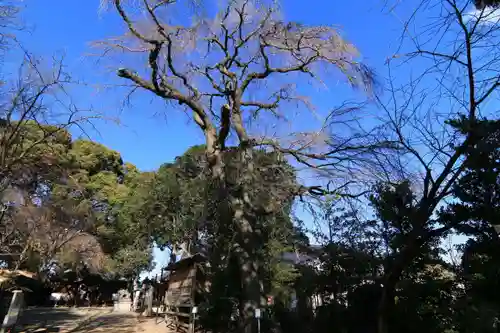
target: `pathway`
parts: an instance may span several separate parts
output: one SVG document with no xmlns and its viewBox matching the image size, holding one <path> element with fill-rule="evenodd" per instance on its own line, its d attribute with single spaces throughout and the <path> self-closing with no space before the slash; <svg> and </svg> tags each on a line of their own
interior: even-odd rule
<svg viewBox="0 0 500 333">
<path fill-rule="evenodd" d="M 136 316 L 132 313 L 112 313 L 105 314 L 87 322 L 77 328 L 72 330 L 67 333 L 98 333 L 102 332 L 111 333 L 135 333 L 137 328 L 137 324 L 138 324 Z"/>
<path fill-rule="evenodd" d="M 50 333 L 54 332 L 63 333 L 149 333 L 170 333 L 163 320 L 159 319 L 157 324 L 154 318 L 137 317 L 133 312 L 112 312 L 112 308 L 33 308 L 25 311 L 16 332 L 25 333 L 41 333 L 45 332 Z"/>
</svg>

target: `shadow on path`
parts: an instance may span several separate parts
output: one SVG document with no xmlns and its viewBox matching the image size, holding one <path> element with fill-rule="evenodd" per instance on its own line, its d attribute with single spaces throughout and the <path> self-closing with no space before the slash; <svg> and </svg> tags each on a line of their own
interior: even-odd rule
<svg viewBox="0 0 500 333">
<path fill-rule="evenodd" d="M 111 313 L 111 314 L 104 315 L 94 319 L 70 331 L 72 333 L 87 333 L 91 332 L 94 333 L 98 332 L 121 333 L 130 333 L 135 332 L 136 323 L 136 319 L 133 315 L 129 314 L 115 314 Z"/>
<path fill-rule="evenodd" d="M 102 309 L 90 309 L 58 308 L 34 308 L 25 310 L 19 322 L 16 326 L 16 332 L 24 332 L 28 333 L 39 332 L 59 332 L 71 330 L 81 322 L 94 315 L 96 316 L 104 312 Z"/>
</svg>

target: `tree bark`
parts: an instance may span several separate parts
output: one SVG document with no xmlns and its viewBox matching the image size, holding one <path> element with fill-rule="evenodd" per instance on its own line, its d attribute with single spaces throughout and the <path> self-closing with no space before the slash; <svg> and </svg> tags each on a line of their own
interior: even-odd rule
<svg viewBox="0 0 500 333">
<path fill-rule="evenodd" d="M 264 303 L 262 279 L 259 277 L 260 265 L 258 251 L 262 246 L 260 238 L 261 238 L 256 222 L 258 217 L 252 208 L 255 203 L 251 193 L 251 188 L 255 174 L 253 154 L 253 148 L 244 139 L 240 144 L 238 157 L 241 168 L 239 175 L 241 189 L 238 191 L 239 197 L 233 199 L 232 207 L 238 234 L 238 257 L 240 261 L 241 279 L 243 298 L 240 303 L 240 309 L 241 321 L 240 332 L 249 333 L 253 333 L 257 331 L 257 320 L 255 317 L 255 310 L 262 307 Z M 234 123 L 239 124 L 238 119 Z"/>
<path fill-rule="evenodd" d="M 207 146 L 207 157 L 210 168 L 213 188 L 217 191 L 218 200 L 217 207 L 218 222 L 224 224 L 234 224 L 236 234 L 234 247 L 239 262 L 242 294 L 239 303 L 240 319 L 238 326 L 239 332 L 252 333 L 256 332 L 257 326 L 254 316 L 256 308 L 260 308 L 262 301 L 262 283 L 258 275 L 259 269 L 259 262 L 257 257 L 258 237 L 254 229 L 255 216 L 246 203 L 251 199 L 247 189 L 251 184 L 251 179 L 253 175 L 253 155 L 252 148 L 241 143 L 237 152 L 236 161 L 239 170 L 237 179 L 238 190 L 228 189 L 226 170 L 223 156 L 223 152 L 216 142 L 216 137 L 206 132 Z"/>
<path fill-rule="evenodd" d="M 239 306 L 241 320 L 239 324 L 239 331 L 243 333 L 252 333 L 256 332 L 256 328 L 255 309 L 260 308 L 263 303 L 262 296 L 262 291 L 263 287 L 259 275 L 259 261 L 256 251 L 259 247 L 258 235 L 255 232 L 248 214 L 245 212 L 243 202 L 239 198 L 234 198 L 232 206 L 234 213 L 235 224 L 237 228 L 237 254 L 240 264 L 241 287 L 243 291 Z"/>
<path fill-rule="evenodd" d="M 399 276 L 396 278 L 395 276 L 387 279 L 386 278 L 382 287 L 382 292 L 380 298 L 378 307 L 377 330 L 378 333 L 389 333 L 389 316 L 393 307 L 394 303 L 395 292 L 397 281 L 399 280 Z"/>
<path fill-rule="evenodd" d="M 389 324 L 389 317 L 394 306 L 394 299 L 396 295 L 396 288 L 405 268 L 414 259 L 421 247 L 425 244 L 429 237 L 420 237 L 417 233 L 409 242 L 407 246 L 396 256 L 391 267 L 387 267 L 387 271 L 384 275 L 382 290 L 378 306 L 377 333 L 390 333 Z"/>
</svg>

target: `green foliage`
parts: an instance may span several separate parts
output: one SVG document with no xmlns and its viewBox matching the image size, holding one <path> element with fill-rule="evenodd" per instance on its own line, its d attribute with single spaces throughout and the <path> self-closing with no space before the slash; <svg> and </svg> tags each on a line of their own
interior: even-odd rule
<svg viewBox="0 0 500 333">
<path fill-rule="evenodd" d="M 2 182 L 29 205 L 16 205 L 10 209 L 5 223 L 15 223 L 16 232 L 3 245 L 20 244 L 5 250 L 21 251 L 25 254 L 20 260 L 21 266 L 43 271 L 55 263 L 65 268 L 90 267 L 95 270 L 113 269 L 115 273 L 130 276 L 132 271 L 136 274 L 151 266 L 151 248 L 147 234 L 128 212 L 127 207 L 134 205 L 147 190 L 147 179 L 151 178 L 150 173 L 142 173 L 130 164 L 124 165 L 119 153 L 97 143 L 80 139 L 73 142 L 68 131 L 56 126 L 42 125 L 34 121 L 13 122 L 1 128 L 0 139 L 2 149 Z M 89 253 L 86 247 L 92 247 L 96 250 Z M 105 260 L 107 265 L 98 262 Z M 32 208 L 30 200 L 35 203 Z"/>
<path fill-rule="evenodd" d="M 121 174 L 123 170 L 123 162 L 119 153 L 109 149 L 102 145 L 91 141 L 81 140 L 77 140 L 72 143 L 72 148 L 70 154 L 73 158 L 75 166 L 80 169 L 86 171 L 89 176 L 91 176 L 104 171 L 112 172 L 116 174 Z"/>
<path fill-rule="evenodd" d="M 460 119 L 449 123 L 458 130 L 473 131 L 475 143 L 465 153 L 464 170 L 452 190 L 455 201 L 445 206 L 431 220 L 419 224 L 417 192 L 409 181 L 393 184 L 378 184 L 369 199 L 376 216 L 370 219 L 360 217 L 358 212 L 335 207 L 337 200 L 329 201 L 325 214 L 330 233 L 321 249 L 311 250 L 306 236 L 290 217 L 294 198 L 290 190 L 296 186 L 295 171 L 277 155 L 254 150 L 255 166 L 249 198 L 252 225 L 259 236 L 254 244 L 265 296 L 272 295 L 276 303 L 271 313 L 287 332 L 354 332 L 374 332 L 384 272 L 393 265 L 397 254 L 407 249 L 410 237 L 416 229 L 422 236 L 444 226 L 471 237 L 464 247 L 462 260 L 457 267 L 442 261 L 439 237 L 424 244 L 398 280 L 388 325 L 395 332 L 429 332 L 433 333 L 494 332 L 500 313 L 500 304 L 493 291 L 499 289 L 500 243 L 494 227 L 500 219 L 500 122 L 481 120 L 471 126 Z M 55 265 L 78 272 L 91 271 L 134 279 L 141 271 L 152 269 L 152 245 L 173 248 L 183 243 L 208 255 L 211 266 L 206 272 L 212 284 L 212 292 L 200 305 L 208 316 L 200 319 L 210 327 L 225 330 L 232 329 L 229 316 L 236 313 L 243 296 L 239 258 L 234 250 L 235 229 L 221 216 L 210 216 L 215 204 L 213 184 L 209 181 L 204 146 L 193 146 L 172 163 L 163 164 L 156 172 L 142 172 L 130 163 L 124 163 L 119 153 L 97 143 L 83 140 L 72 141 L 68 131 L 51 126 L 42 126 L 29 122 L 17 129 L 20 151 L 8 150 L 3 165 L 19 165 L 7 176 L 14 177 L 3 197 L 36 198 L 38 203 L 11 209 L 8 216 L 19 228 L 15 236 L 24 255 L 20 268 L 39 270 Z M 245 171 L 238 149 L 228 149 L 224 156 L 228 198 L 246 186 L 240 175 Z M 314 257 L 319 265 L 292 265 L 281 260 L 282 253 L 295 251 Z M 29 233 L 25 222 L 28 218 L 37 223 L 37 233 Z M 288 310 L 292 294 L 298 298 L 296 310 Z M 311 301 L 313 297 L 323 302 L 313 313 Z M 69 237 L 66 242 L 56 243 L 57 238 Z M 1 138 L 11 133 L 4 127 Z M 29 148 L 37 141 L 37 149 Z"/>
<path fill-rule="evenodd" d="M 464 246 L 461 266 L 463 290 L 457 303 L 457 319 L 464 331 L 473 332 L 496 332 L 500 313 L 500 303 L 492 291 L 498 289 L 498 279 L 500 259 L 499 254 L 500 244 L 497 232 L 494 227 L 499 223 L 500 209 L 500 121 L 478 120 L 474 127 L 474 132 L 478 141 L 476 145 L 468 150 L 466 154 L 465 171 L 453 189 L 453 193 L 457 201 L 449 206 L 441 213 L 442 222 L 453 225 L 459 232 L 471 237 Z M 462 125 L 458 121 L 457 126 Z"/>
<path fill-rule="evenodd" d="M 21 122 L 11 122 L 0 128 L 0 190 L 4 191 L 7 187 L 12 186 L 22 189 L 28 189 L 32 190 L 37 187 L 36 177 L 42 177 L 50 180 L 53 178 L 57 179 L 63 172 L 69 161 L 67 156 L 71 146 L 71 136 L 67 130 L 62 128 L 50 125 L 42 125 L 32 120 L 28 120 Z"/>
<path fill-rule="evenodd" d="M 498 289 L 500 241 L 494 227 L 499 222 L 500 182 L 500 122 L 481 119 L 472 125 L 461 118 L 450 123 L 455 129 L 464 133 L 470 132 L 475 144 L 467 147 L 464 156 L 463 171 L 452 189 L 453 200 L 427 221 L 419 220 L 417 195 L 410 182 L 395 184 L 382 184 L 376 187 L 369 199 L 377 217 L 372 220 L 362 218 L 355 212 L 347 214 L 342 210 L 331 208 L 326 210 L 332 236 L 325 238 L 327 244 L 317 257 L 320 264 L 318 268 L 301 269 L 297 290 L 302 290 L 303 296 L 318 295 L 323 301 L 309 327 L 314 327 L 314 332 L 376 332 L 381 292 L 380 285 L 387 281 L 384 273 L 397 264 L 398 254 L 407 250 L 415 241 L 411 236 L 426 237 L 434 233 L 439 236 L 427 239 L 419 248 L 412 261 L 405 264 L 391 299 L 388 320 L 389 332 L 433 332 L 437 333 L 480 332 L 495 332 L 500 318 L 500 305 L 493 291 Z M 462 249 L 463 255 L 461 261 L 452 265 L 442 260 L 441 240 L 444 234 L 435 231 L 452 229 L 470 238 Z M 302 314 L 308 312 L 302 308 L 297 311 Z"/>
<path fill-rule="evenodd" d="M 150 270 L 154 268 L 153 263 L 153 257 L 151 247 L 147 250 L 132 245 L 127 247 L 119 249 L 106 263 L 108 270 L 116 275 L 132 279 L 137 277 L 143 270 Z"/>
<path fill-rule="evenodd" d="M 167 247 L 171 249 L 187 243 L 192 252 L 200 251 L 208 255 L 211 264 L 206 273 L 211 282 L 211 295 L 207 297 L 208 302 L 207 309 L 212 327 L 222 324 L 226 325 L 230 322 L 228 318 L 242 297 L 239 273 L 239 261 L 234 252 L 234 233 L 233 224 L 221 219 L 221 216 L 210 217 L 211 212 L 216 204 L 216 193 L 207 171 L 207 165 L 204 146 L 193 146 L 172 163 L 163 164 L 159 170 L 133 188 L 133 199 L 127 201 L 122 213 L 138 223 L 147 234 L 152 242 L 163 248 Z M 296 279 L 298 275 L 293 265 L 283 264 L 280 259 L 283 252 L 294 250 L 296 244 L 303 242 L 290 219 L 290 214 L 293 197 L 290 190 L 296 185 L 294 171 L 287 163 L 279 159 L 276 155 L 257 150 L 254 151 L 255 167 L 250 195 L 257 216 L 254 226 L 262 236 L 259 244 L 255 244 L 261 265 L 259 273 L 263 279 L 265 293 L 286 299 L 290 296 Z M 226 171 L 226 186 L 230 196 L 241 189 L 241 178 L 242 168 L 238 149 L 230 148 L 223 155 Z M 218 314 L 224 314 L 221 319 Z"/>
<path fill-rule="evenodd" d="M 491 236 L 496 234 L 492 227 L 500 223 L 500 153 L 499 149 L 500 143 L 500 121 L 480 120 L 474 128 L 477 144 L 466 152 L 465 172 L 453 188 L 453 194 L 456 198 L 457 202 L 448 206 L 447 210 L 442 212 L 441 220 L 445 223 L 452 225 L 460 232 L 472 236 L 487 235 Z M 456 126 L 462 126 L 460 122 Z"/>
<path fill-rule="evenodd" d="M 293 252 L 294 250 L 293 245 L 283 241 L 278 238 L 271 238 L 266 245 L 267 255 L 265 261 L 265 269 L 269 275 L 268 286 L 267 286 L 269 294 L 273 296 L 275 299 L 287 302 L 290 298 L 294 291 L 293 287 L 297 278 L 299 277 L 299 273 L 296 267 L 292 264 L 283 262 L 281 257 L 284 252 Z"/>
<path fill-rule="evenodd" d="M 374 189 L 374 193 L 370 197 L 370 201 L 378 220 L 368 222 L 367 226 L 376 230 L 375 236 L 379 238 L 380 242 L 378 242 L 379 251 L 386 251 L 385 255 L 392 257 L 397 255 L 401 251 L 407 250 L 413 237 L 427 237 L 434 230 L 433 227 L 437 226 L 437 221 L 431 217 L 422 221 L 420 207 L 421 203 L 416 200 L 416 195 L 409 181 L 404 181 L 397 184 L 380 184 Z M 440 251 L 438 238 L 430 238 L 421 245 L 422 249 L 418 251 L 412 261 L 406 265 L 405 270 L 407 271 L 423 269 L 425 263 L 435 260 L 439 257 Z M 389 259 L 386 264 L 386 269 L 390 268 L 391 262 Z"/>
</svg>

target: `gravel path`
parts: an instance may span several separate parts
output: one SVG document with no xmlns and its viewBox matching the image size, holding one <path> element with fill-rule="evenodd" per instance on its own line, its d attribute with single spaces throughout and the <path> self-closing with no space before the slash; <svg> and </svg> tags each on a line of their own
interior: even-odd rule
<svg viewBox="0 0 500 333">
<path fill-rule="evenodd" d="M 16 332 L 24 332 L 28 333 L 37 332 L 70 332 L 76 329 L 81 325 L 94 318 L 110 313 L 111 308 L 64 308 L 32 308 L 24 310 L 21 318 L 16 328 Z"/>
<path fill-rule="evenodd" d="M 111 308 L 88 308 L 84 309 L 80 308 L 35 308 L 26 310 L 25 311 L 20 323 L 17 327 L 16 332 L 23 333 L 40 333 L 44 332 L 51 333 L 99 333 L 103 332 L 110 333 L 173 333 L 166 326 L 162 318 L 157 320 L 150 318 L 139 317 L 135 314 L 131 312 L 113 312 Z"/>
<path fill-rule="evenodd" d="M 111 312 L 97 317 L 78 327 L 70 331 L 72 333 L 97 333 L 101 332 L 112 333 L 135 333 L 137 329 L 138 322 L 136 316 L 132 313 L 115 313 Z"/>
</svg>

